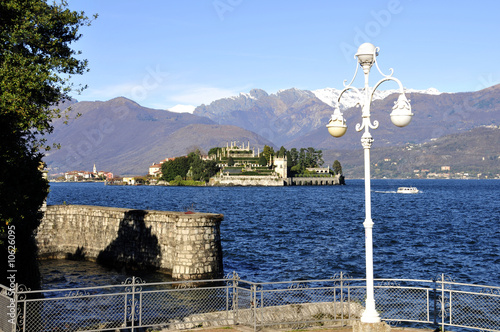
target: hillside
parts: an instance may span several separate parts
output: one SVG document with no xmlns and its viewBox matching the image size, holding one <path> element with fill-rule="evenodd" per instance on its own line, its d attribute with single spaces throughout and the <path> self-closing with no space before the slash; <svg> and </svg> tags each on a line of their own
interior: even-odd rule
<svg viewBox="0 0 500 332">
<path fill-rule="evenodd" d="M 476 177 L 478 173 L 482 173 L 481 177 L 498 178 L 500 173 L 500 127 L 479 127 L 461 133 L 448 135 L 423 144 L 407 144 L 403 146 L 378 148 L 371 148 L 371 158 L 372 178 L 411 178 L 424 177 L 429 173 L 449 173 L 453 175 L 457 173 L 467 173 L 472 177 Z M 363 149 L 352 150 L 324 151 L 324 160 L 331 165 L 335 159 L 341 161 L 346 178 L 362 178 L 364 173 Z M 450 166 L 450 171 L 442 171 L 441 166 Z"/>
<path fill-rule="evenodd" d="M 263 145 L 272 143 L 251 132 L 232 126 L 224 126 L 216 125 L 209 119 L 186 113 L 176 113 L 146 108 L 130 100 L 121 97 L 104 102 L 81 102 L 73 104 L 71 114 L 82 113 L 80 117 L 69 121 L 66 126 L 60 118 L 54 122 L 54 133 L 48 136 L 49 143 L 56 142 L 62 145 L 61 149 L 49 151 L 44 159 L 51 174 L 74 170 L 85 170 L 90 171 L 95 163 L 99 170 L 110 171 L 118 175 L 131 174 L 146 174 L 149 165 L 167 157 L 183 155 L 197 148 L 207 151 L 215 145 L 225 145 L 227 141 L 235 140 L 248 141 L 252 144 Z"/>
</svg>

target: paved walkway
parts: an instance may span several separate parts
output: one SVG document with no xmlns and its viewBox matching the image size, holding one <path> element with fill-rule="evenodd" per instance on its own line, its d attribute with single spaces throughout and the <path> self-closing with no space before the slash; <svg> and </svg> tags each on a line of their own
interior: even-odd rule
<svg viewBox="0 0 500 332">
<path fill-rule="evenodd" d="M 320 327 L 316 328 L 296 329 L 279 329 L 269 328 L 264 328 L 258 330 L 261 332 L 307 332 L 305 331 L 314 332 L 352 332 L 352 327 L 334 327 L 324 328 Z M 246 326 L 236 325 L 232 325 L 234 326 L 229 326 L 213 328 L 201 328 L 185 330 L 178 330 L 183 331 L 212 332 L 254 332 L 253 328 Z M 391 328 L 391 332 L 426 332 L 435 331 L 432 329 L 425 329 L 407 328 L 402 327 L 398 328 Z"/>
</svg>

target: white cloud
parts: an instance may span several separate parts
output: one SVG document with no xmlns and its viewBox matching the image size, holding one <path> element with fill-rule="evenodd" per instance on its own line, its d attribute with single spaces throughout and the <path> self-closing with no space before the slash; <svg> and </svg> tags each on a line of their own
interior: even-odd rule
<svg viewBox="0 0 500 332">
<path fill-rule="evenodd" d="M 192 114 L 196 107 L 197 106 L 189 105 L 184 105 L 178 104 L 173 107 L 169 108 L 168 111 L 180 113 L 190 113 Z"/>
</svg>

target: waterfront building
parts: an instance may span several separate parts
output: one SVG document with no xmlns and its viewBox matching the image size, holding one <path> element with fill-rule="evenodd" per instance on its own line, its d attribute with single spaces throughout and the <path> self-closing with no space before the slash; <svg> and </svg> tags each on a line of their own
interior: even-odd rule
<svg viewBox="0 0 500 332">
<path fill-rule="evenodd" d="M 155 177 L 159 177 L 161 176 L 161 172 L 162 164 L 164 162 L 161 162 L 157 164 L 155 163 L 150 166 L 149 165 L 149 170 L 148 174 Z"/>
</svg>

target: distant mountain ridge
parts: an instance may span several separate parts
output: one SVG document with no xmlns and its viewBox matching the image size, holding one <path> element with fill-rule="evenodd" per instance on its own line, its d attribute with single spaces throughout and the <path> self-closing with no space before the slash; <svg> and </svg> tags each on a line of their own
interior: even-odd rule
<svg viewBox="0 0 500 332">
<path fill-rule="evenodd" d="M 348 133 L 340 139 L 333 139 L 328 133 L 325 127 L 334 109 L 331 105 L 341 91 L 333 89 L 321 89 L 314 92 L 292 88 L 269 95 L 263 90 L 255 89 L 246 94 L 217 100 L 210 104 L 197 107 L 193 113 L 210 119 L 217 123 L 235 125 L 255 132 L 274 142 L 277 146 L 294 147 L 307 147 L 311 146 L 324 149 L 357 149 L 360 145 L 360 137 L 354 130 L 355 124 L 361 122 L 361 109 L 353 107 L 358 101 L 352 93 L 346 93 L 340 102 L 347 107 L 342 110 L 348 122 Z M 383 146 L 404 144 L 409 141 L 419 143 L 441 136 L 466 130 L 483 125 L 500 125 L 500 84 L 477 92 L 455 93 L 441 93 L 435 89 L 420 90 L 407 90 L 406 94 L 410 100 L 414 116 L 410 125 L 404 129 L 398 128 L 391 124 L 389 115 L 397 97 L 398 90 L 376 91 L 372 105 L 372 120 L 380 121 L 380 128 L 373 134 L 377 144 Z"/>
<path fill-rule="evenodd" d="M 199 105 L 192 114 L 146 108 L 131 100 L 121 97 L 102 102 L 76 102 L 71 105 L 74 114 L 81 113 L 81 117 L 64 126 L 62 119 L 54 121 L 54 132 L 48 136 L 49 142 L 62 143 L 62 149 L 48 152 L 45 159 L 52 174 L 73 170 L 91 170 L 94 162 L 99 170 L 110 171 L 120 175 L 131 174 L 146 174 L 148 166 L 167 157 L 183 155 L 198 148 L 207 152 L 211 147 L 225 145 L 230 141 L 250 142 L 251 146 L 260 147 L 268 145 L 278 148 L 282 145 L 288 148 L 314 147 L 325 151 L 324 156 L 334 156 L 334 151 L 359 150 L 361 134 L 354 130 L 355 124 L 361 122 L 361 109 L 352 107 L 343 109 L 349 128 L 345 136 L 337 140 L 329 135 L 325 127 L 334 109 L 327 101 L 335 97 L 335 90 L 322 89 L 315 92 L 293 88 L 270 94 L 258 88 L 231 98 L 219 99 L 207 105 Z M 380 122 L 379 129 L 373 130 L 374 148 L 380 148 L 404 145 L 408 143 L 419 144 L 447 135 L 465 132 L 479 126 L 500 125 L 500 84 L 475 92 L 453 93 L 440 93 L 434 89 L 408 93 L 414 115 L 411 124 L 404 128 L 398 128 L 390 123 L 389 114 L 397 97 L 392 91 L 382 92 L 372 104 L 372 119 Z M 334 160 L 324 159 L 331 164 Z M 350 99 L 346 97 L 346 106 Z"/>
<path fill-rule="evenodd" d="M 272 141 L 277 146 L 283 145 L 287 142 L 303 135 L 320 126 L 333 112 L 333 108 L 320 100 L 310 91 L 293 88 L 279 91 L 275 94 L 270 94 L 260 89 L 253 89 L 247 94 L 216 100 L 209 105 L 201 105 L 196 108 L 193 114 L 206 117 L 217 123 L 235 125 L 254 132 Z"/>
</svg>

